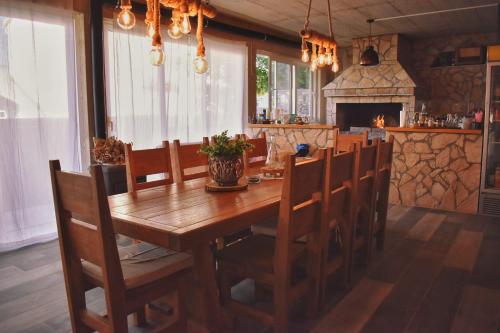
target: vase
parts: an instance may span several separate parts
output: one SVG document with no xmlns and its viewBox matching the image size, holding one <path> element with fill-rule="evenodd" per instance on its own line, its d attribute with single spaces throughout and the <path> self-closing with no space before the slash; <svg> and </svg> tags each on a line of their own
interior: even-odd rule
<svg viewBox="0 0 500 333">
<path fill-rule="evenodd" d="M 219 157 L 215 157 L 209 158 L 209 162 L 208 171 L 210 176 L 218 185 L 223 186 L 233 186 L 237 185 L 238 181 L 243 175 L 244 165 L 243 166 L 242 156 L 228 157 L 221 156 Z"/>
</svg>

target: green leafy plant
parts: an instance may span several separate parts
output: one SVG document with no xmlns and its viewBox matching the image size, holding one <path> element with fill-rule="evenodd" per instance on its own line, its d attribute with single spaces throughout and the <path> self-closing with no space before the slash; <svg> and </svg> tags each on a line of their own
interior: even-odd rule
<svg viewBox="0 0 500 333">
<path fill-rule="evenodd" d="M 206 154 L 211 158 L 218 157 L 232 158 L 244 155 L 243 154 L 245 150 L 251 150 L 254 146 L 242 139 L 232 140 L 227 134 L 227 130 L 218 135 L 215 135 L 214 138 L 213 143 L 209 145 L 202 145 L 199 152 Z"/>
</svg>

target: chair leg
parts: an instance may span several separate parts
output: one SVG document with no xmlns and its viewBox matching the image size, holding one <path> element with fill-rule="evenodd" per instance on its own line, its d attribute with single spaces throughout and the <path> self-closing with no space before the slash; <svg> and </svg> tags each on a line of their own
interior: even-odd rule
<svg viewBox="0 0 500 333">
<path fill-rule="evenodd" d="M 274 292 L 274 305 L 275 310 L 274 319 L 274 329 L 275 333 L 288 333 L 288 306 L 287 299 L 286 286 L 279 286 L 279 287 L 275 285 Z"/>
<path fill-rule="evenodd" d="M 221 265 L 220 263 L 218 276 L 219 284 L 219 295 L 222 306 L 223 305 L 227 304 L 227 303 L 231 298 L 231 284 L 230 282 L 231 278 L 228 273 L 225 269 L 222 263 Z"/>
<path fill-rule="evenodd" d="M 144 306 L 133 314 L 134 321 L 134 325 L 137 326 L 142 326 L 146 325 L 147 321 L 146 320 L 146 306 Z"/>
</svg>

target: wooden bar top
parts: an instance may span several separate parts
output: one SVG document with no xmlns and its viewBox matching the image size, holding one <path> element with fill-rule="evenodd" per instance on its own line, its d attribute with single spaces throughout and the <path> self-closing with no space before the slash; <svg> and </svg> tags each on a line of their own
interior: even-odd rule
<svg viewBox="0 0 500 333">
<path fill-rule="evenodd" d="M 247 124 L 248 129 L 249 128 L 276 128 L 297 129 L 333 129 L 337 127 L 333 125 L 319 124 L 306 124 L 302 125 L 294 124 Z"/>
<path fill-rule="evenodd" d="M 385 130 L 389 132 L 418 132 L 439 133 L 462 134 L 468 134 L 481 135 L 482 131 L 483 130 L 467 129 L 463 129 L 441 128 L 416 128 L 396 127 L 386 127 Z"/>
</svg>

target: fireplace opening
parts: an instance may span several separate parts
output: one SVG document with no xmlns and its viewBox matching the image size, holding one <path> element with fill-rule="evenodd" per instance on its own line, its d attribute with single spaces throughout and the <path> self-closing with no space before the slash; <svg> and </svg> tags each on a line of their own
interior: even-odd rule
<svg viewBox="0 0 500 333">
<path fill-rule="evenodd" d="M 402 107 L 402 103 L 336 103 L 336 125 L 339 127 L 340 131 L 351 131 L 351 128 L 373 128 L 380 127 L 381 122 L 380 119 L 383 119 L 383 127 L 399 127 L 399 117 Z M 379 119 L 378 124 L 375 120 Z"/>
</svg>

